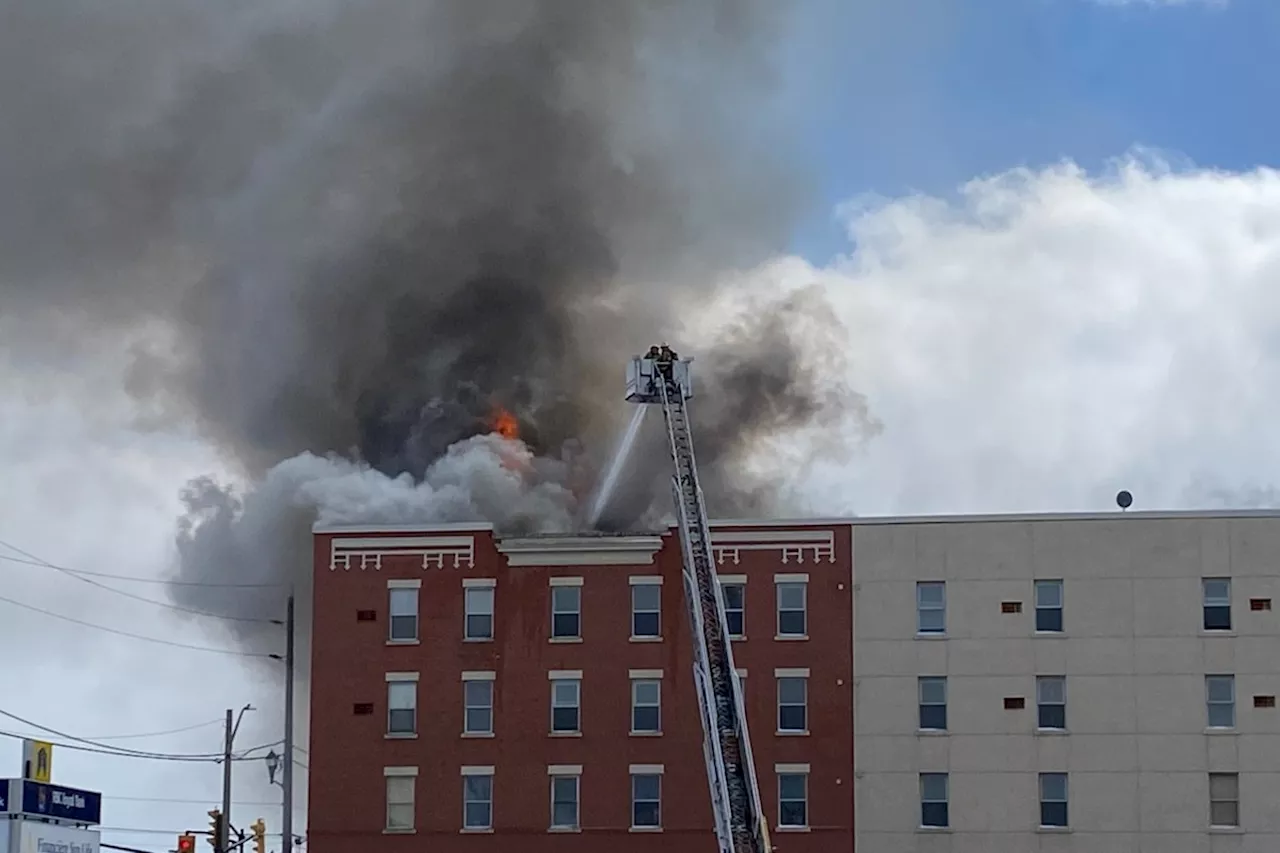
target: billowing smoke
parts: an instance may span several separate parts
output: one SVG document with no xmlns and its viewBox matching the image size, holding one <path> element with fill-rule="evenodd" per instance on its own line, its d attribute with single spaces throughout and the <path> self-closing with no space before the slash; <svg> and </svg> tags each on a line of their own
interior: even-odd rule
<svg viewBox="0 0 1280 853">
<path fill-rule="evenodd" d="M 487 519 L 512 532 L 574 528 L 628 409 L 620 399 L 626 358 L 662 340 L 698 358 L 697 442 L 714 514 L 788 510 L 786 490 L 747 463 L 753 453 L 797 430 L 824 433 L 825 450 L 842 450 L 850 423 L 867 423 L 861 399 L 844 384 L 842 332 L 812 292 L 746 303 L 713 335 L 696 338 L 696 317 L 724 294 L 724 282 L 785 247 L 807 186 L 773 106 L 772 48 L 782 42 L 794 4 L 777 0 L 386 0 L 211 4 L 188 0 L 118 0 L 112 3 L 17 3 L 0 35 L 0 77 L 7 112 L 0 129 L 0 183 L 7 187 L 0 230 L 0 274 L 8 309 L 84 331 L 81 339 L 117 345 L 123 331 L 156 330 L 136 352 L 129 390 L 173 419 L 196 423 L 252 485 L 242 494 L 209 480 L 191 484 L 178 538 L 183 578 L 308 582 L 311 521 L 388 522 Z M 648 464 L 632 466 L 603 524 L 612 529 L 650 523 L 667 495 Z M 186 586 L 172 592 L 186 604 L 244 612 L 244 596 L 221 602 L 209 588 Z M 500 412 L 514 415 L 520 438 L 492 436 Z M 647 440 L 636 455 L 649 461 L 662 450 Z"/>
</svg>

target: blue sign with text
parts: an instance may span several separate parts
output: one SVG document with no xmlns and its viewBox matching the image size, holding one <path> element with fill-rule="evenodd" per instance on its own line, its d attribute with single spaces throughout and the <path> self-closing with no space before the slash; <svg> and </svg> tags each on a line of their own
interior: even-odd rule
<svg viewBox="0 0 1280 853">
<path fill-rule="evenodd" d="M 99 824 L 101 817 L 101 793 L 75 789 L 61 786 L 24 780 L 22 790 L 22 810 L 24 814 L 35 815 L 84 824 Z"/>
<path fill-rule="evenodd" d="M 9 786 L 7 780 L 0 780 L 0 812 L 8 812 L 8 800 Z"/>
</svg>

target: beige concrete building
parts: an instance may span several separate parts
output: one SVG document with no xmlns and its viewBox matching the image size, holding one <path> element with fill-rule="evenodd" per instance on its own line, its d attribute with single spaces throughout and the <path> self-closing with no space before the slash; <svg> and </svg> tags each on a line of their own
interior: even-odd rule
<svg viewBox="0 0 1280 853">
<path fill-rule="evenodd" d="M 1280 847 L 1280 618 L 1280 512 L 1110 514 L 857 520 L 854 526 L 856 831 L 860 853 L 1219 853 L 1275 853 Z"/>
</svg>

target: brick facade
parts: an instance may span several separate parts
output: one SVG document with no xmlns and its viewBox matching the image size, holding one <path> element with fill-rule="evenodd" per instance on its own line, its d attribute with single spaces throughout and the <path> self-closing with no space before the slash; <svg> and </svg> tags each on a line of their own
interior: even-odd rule
<svg viewBox="0 0 1280 853">
<path fill-rule="evenodd" d="M 415 529 L 321 529 L 314 535 L 315 565 L 308 846 L 311 853 L 405 853 L 412 851 L 650 851 L 659 843 L 670 853 L 715 849 L 691 662 L 690 631 L 683 600 L 679 541 L 671 532 L 661 536 L 498 539 L 489 528 L 474 525 Z M 852 563 L 849 524 L 712 525 L 720 572 L 726 583 L 745 580 L 745 638 L 736 642 L 762 798 L 780 853 L 832 853 L 853 850 Z M 808 766 L 807 828 L 777 830 L 779 810 L 775 768 L 779 764 Z M 660 838 L 632 828 L 631 765 L 661 770 Z M 777 734 L 777 671 L 807 671 L 807 734 Z M 580 672 L 580 734 L 551 735 L 551 671 Z M 777 639 L 776 578 L 807 581 L 807 639 Z M 580 769 L 577 829 L 551 832 L 550 767 Z M 631 734 L 632 671 L 661 681 L 661 734 Z M 492 680 L 492 736 L 464 736 L 464 676 Z M 661 639 L 631 638 L 633 577 L 646 586 L 661 582 Z M 580 577 L 580 641 L 551 639 L 552 584 L 577 585 Z M 415 736 L 388 736 L 389 678 L 417 679 Z M 465 584 L 493 587 L 493 640 L 464 640 Z M 491 829 L 464 831 L 464 773 L 486 773 L 491 767 Z M 390 641 L 390 586 L 416 590 L 418 616 L 415 641 Z M 412 830 L 389 831 L 387 773 L 413 775 Z"/>
</svg>

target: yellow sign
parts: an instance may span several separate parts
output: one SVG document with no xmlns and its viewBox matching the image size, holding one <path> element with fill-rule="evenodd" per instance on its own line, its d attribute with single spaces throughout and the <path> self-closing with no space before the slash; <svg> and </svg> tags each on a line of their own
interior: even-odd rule
<svg viewBox="0 0 1280 853">
<path fill-rule="evenodd" d="M 51 783 L 52 749 L 53 745 L 48 742 L 29 740 L 24 740 L 23 777 L 27 780 L 45 783 Z"/>
</svg>

